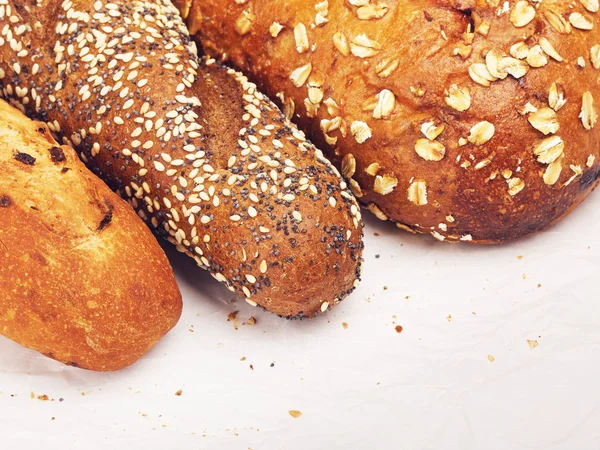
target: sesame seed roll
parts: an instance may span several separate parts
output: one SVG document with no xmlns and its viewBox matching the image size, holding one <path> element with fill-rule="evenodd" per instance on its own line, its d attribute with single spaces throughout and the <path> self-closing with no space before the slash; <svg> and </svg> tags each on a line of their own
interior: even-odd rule
<svg viewBox="0 0 600 450">
<path fill-rule="evenodd" d="M 148 224 L 248 302 L 285 317 L 311 317 L 332 307 L 354 290 L 359 276 L 362 248 L 362 224 L 358 205 L 337 171 L 323 156 L 245 76 L 210 59 L 200 59 L 180 15 L 169 0 L 137 1 L 41 1 L 32 4 L 11 0 L 0 0 L 0 81 L 5 98 L 27 114 L 45 121 L 56 136 L 74 146 L 88 167 L 126 198 Z"/>
</svg>

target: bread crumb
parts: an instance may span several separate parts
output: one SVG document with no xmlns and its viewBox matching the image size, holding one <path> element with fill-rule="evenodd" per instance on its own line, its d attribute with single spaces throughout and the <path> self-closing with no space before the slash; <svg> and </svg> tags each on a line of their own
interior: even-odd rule
<svg viewBox="0 0 600 450">
<path fill-rule="evenodd" d="M 403 329 L 403 327 L 399 325 L 398 324 L 395 328 L 395 331 L 398 333 L 402 333 Z"/>
<path fill-rule="evenodd" d="M 490 355 L 487 355 L 487 359 L 491 362 L 494 362 L 495 360 L 494 356 Z"/>
<path fill-rule="evenodd" d="M 294 418 L 298 418 L 302 416 L 302 412 L 298 410 L 289 410 L 289 414 Z"/>
<path fill-rule="evenodd" d="M 383 285 L 383 290 L 388 290 L 389 288 L 386 284 L 384 287 Z"/>
<path fill-rule="evenodd" d="M 538 341 L 536 340 L 527 340 L 527 342 L 531 350 L 532 350 L 540 345 Z"/>
<path fill-rule="evenodd" d="M 452 321 L 452 316 L 449 314 L 446 318 L 447 321 L 450 322 Z"/>
<path fill-rule="evenodd" d="M 236 330 L 238 330 L 237 316 L 239 312 L 240 311 L 235 311 L 233 312 L 228 314 L 227 319 L 227 321 L 233 321 L 235 331 Z"/>
<path fill-rule="evenodd" d="M 523 258 L 523 256 L 522 255 L 518 255 L 517 258 L 518 260 L 522 260 Z"/>
<path fill-rule="evenodd" d="M 342 322 L 342 326 L 344 329 L 348 329 L 348 323 L 346 322 Z"/>
<path fill-rule="evenodd" d="M 252 315 L 247 321 L 248 324 L 250 325 L 254 325 L 256 324 L 256 320 Z"/>
<path fill-rule="evenodd" d="M 174 394 L 177 396 L 181 396 L 182 394 L 182 390 L 180 389 Z"/>
</svg>

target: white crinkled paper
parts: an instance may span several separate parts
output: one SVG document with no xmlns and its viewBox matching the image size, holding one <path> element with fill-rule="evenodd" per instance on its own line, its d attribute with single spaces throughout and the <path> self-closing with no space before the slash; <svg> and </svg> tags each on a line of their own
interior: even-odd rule
<svg viewBox="0 0 600 450">
<path fill-rule="evenodd" d="M 186 304 L 180 324 L 143 361 L 119 373 L 97 374 L 66 367 L 0 337 L 0 450 L 27 449 L 145 449 L 328 449 L 587 450 L 600 449 L 600 195 L 595 194 L 561 224 L 537 236 L 498 247 L 451 245 L 397 231 L 393 226 L 367 218 L 365 265 L 362 284 L 355 294 L 328 315 L 312 321 L 289 322 L 250 306 L 242 300 L 231 303 L 232 295 L 184 256 L 169 250 Z M 236 322 L 226 320 L 232 311 L 239 311 Z M 294 419 L 288 411 L 299 410 L 303 416 Z M 256 318 L 256 325 L 246 324 L 251 315 Z"/>
</svg>

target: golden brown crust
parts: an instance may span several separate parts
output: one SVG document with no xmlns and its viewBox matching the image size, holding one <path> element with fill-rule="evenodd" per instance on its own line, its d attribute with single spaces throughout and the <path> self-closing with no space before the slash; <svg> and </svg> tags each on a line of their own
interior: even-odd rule
<svg viewBox="0 0 600 450">
<path fill-rule="evenodd" d="M 152 348 L 157 341 L 176 324 L 181 313 L 181 296 L 165 255 L 153 236 L 127 204 L 87 170 L 69 146 L 59 147 L 45 124 L 30 120 L 0 99 L 0 260 L 3 266 L 0 275 L 0 334 L 66 364 L 98 371 L 117 370 L 132 364 Z"/>
<path fill-rule="evenodd" d="M 298 124 L 346 173 L 357 196 L 380 218 L 393 220 L 402 228 L 432 234 L 438 239 L 496 243 L 531 234 L 557 221 L 582 201 L 597 184 L 600 173 L 599 135 L 596 120 L 600 89 L 597 81 L 600 65 L 598 0 L 528 2 L 513 0 L 358 0 L 311 2 L 300 0 L 195 0 L 177 2 L 186 16 L 189 27 L 210 54 L 225 58 L 254 79 L 266 92 L 284 99 L 284 109 L 294 106 Z"/>
<path fill-rule="evenodd" d="M 1 51 L 0 64 L 4 95 L 27 113 L 48 121 L 65 142 L 72 142 L 90 168 L 131 201 L 138 214 L 232 290 L 246 297 L 249 303 L 287 317 L 310 317 L 331 307 L 353 290 L 359 274 L 362 249 L 362 225 L 357 205 L 339 174 L 266 97 L 262 96 L 246 78 L 211 61 L 200 61 L 180 16 L 170 1 L 48 1 L 39 6 L 19 8 L 20 2 L 8 1 L 13 10 L 0 20 L 11 34 Z"/>
</svg>

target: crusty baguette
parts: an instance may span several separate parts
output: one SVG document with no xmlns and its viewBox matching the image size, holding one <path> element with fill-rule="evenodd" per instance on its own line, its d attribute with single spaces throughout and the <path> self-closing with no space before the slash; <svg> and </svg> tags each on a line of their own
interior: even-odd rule
<svg viewBox="0 0 600 450">
<path fill-rule="evenodd" d="M 90 168 L 131 201 L 138 214 L 231 289 L 246 298 L 249 303 L 287 317 L 311 317 L 332 307 L 354 289 L 358 278 L 362 251 L 362 224 L 356 203 L 336 169 L 285 118 L 279 110 L 240 74 L 209 61 L 200 61 L 183 21 L 170 0 L 140 1 L 47 0 L 26 6 L 22 1 L 8 0 L 0 20 L 5 42 L 0 51 L 0 63 L 4 95 L 28 114 L 47 121 L 55 133 L 74 145 Z"/>
<path fill-rule="evenodd" d="M 155 238 L 131 208 L 100 180 L 88 171 L 72 149 L 66 146 L 59 147 L 45 124 L 32 121 L 0 99 L 0 333 L 22 345 L 69 365 L 99 371 L 117 370 L 134 363 L 177 323 L 181 313 L 181 297 L 167 259 Z"/>
<path fill-rule="evenodd" d="M 598 0 L 505 1 L 501 0 L 341 0 L 337 1 L 273 0 L 176 0 L 192 32 L 210 55 L 230 61 L 273 97 L 277 94 L 300 126 L 342 169 L 356 195 L 381 219 L 392 219 L 403 229 L 432 234 L 440 240 L 497 243 L 533 233 L 557 221 L 583 200 L 597 184 L 600 173 L 599 128 L 596 124 L 600 89 L 597 81 L 600 65 L 600 25 Z"/>
</svg>

